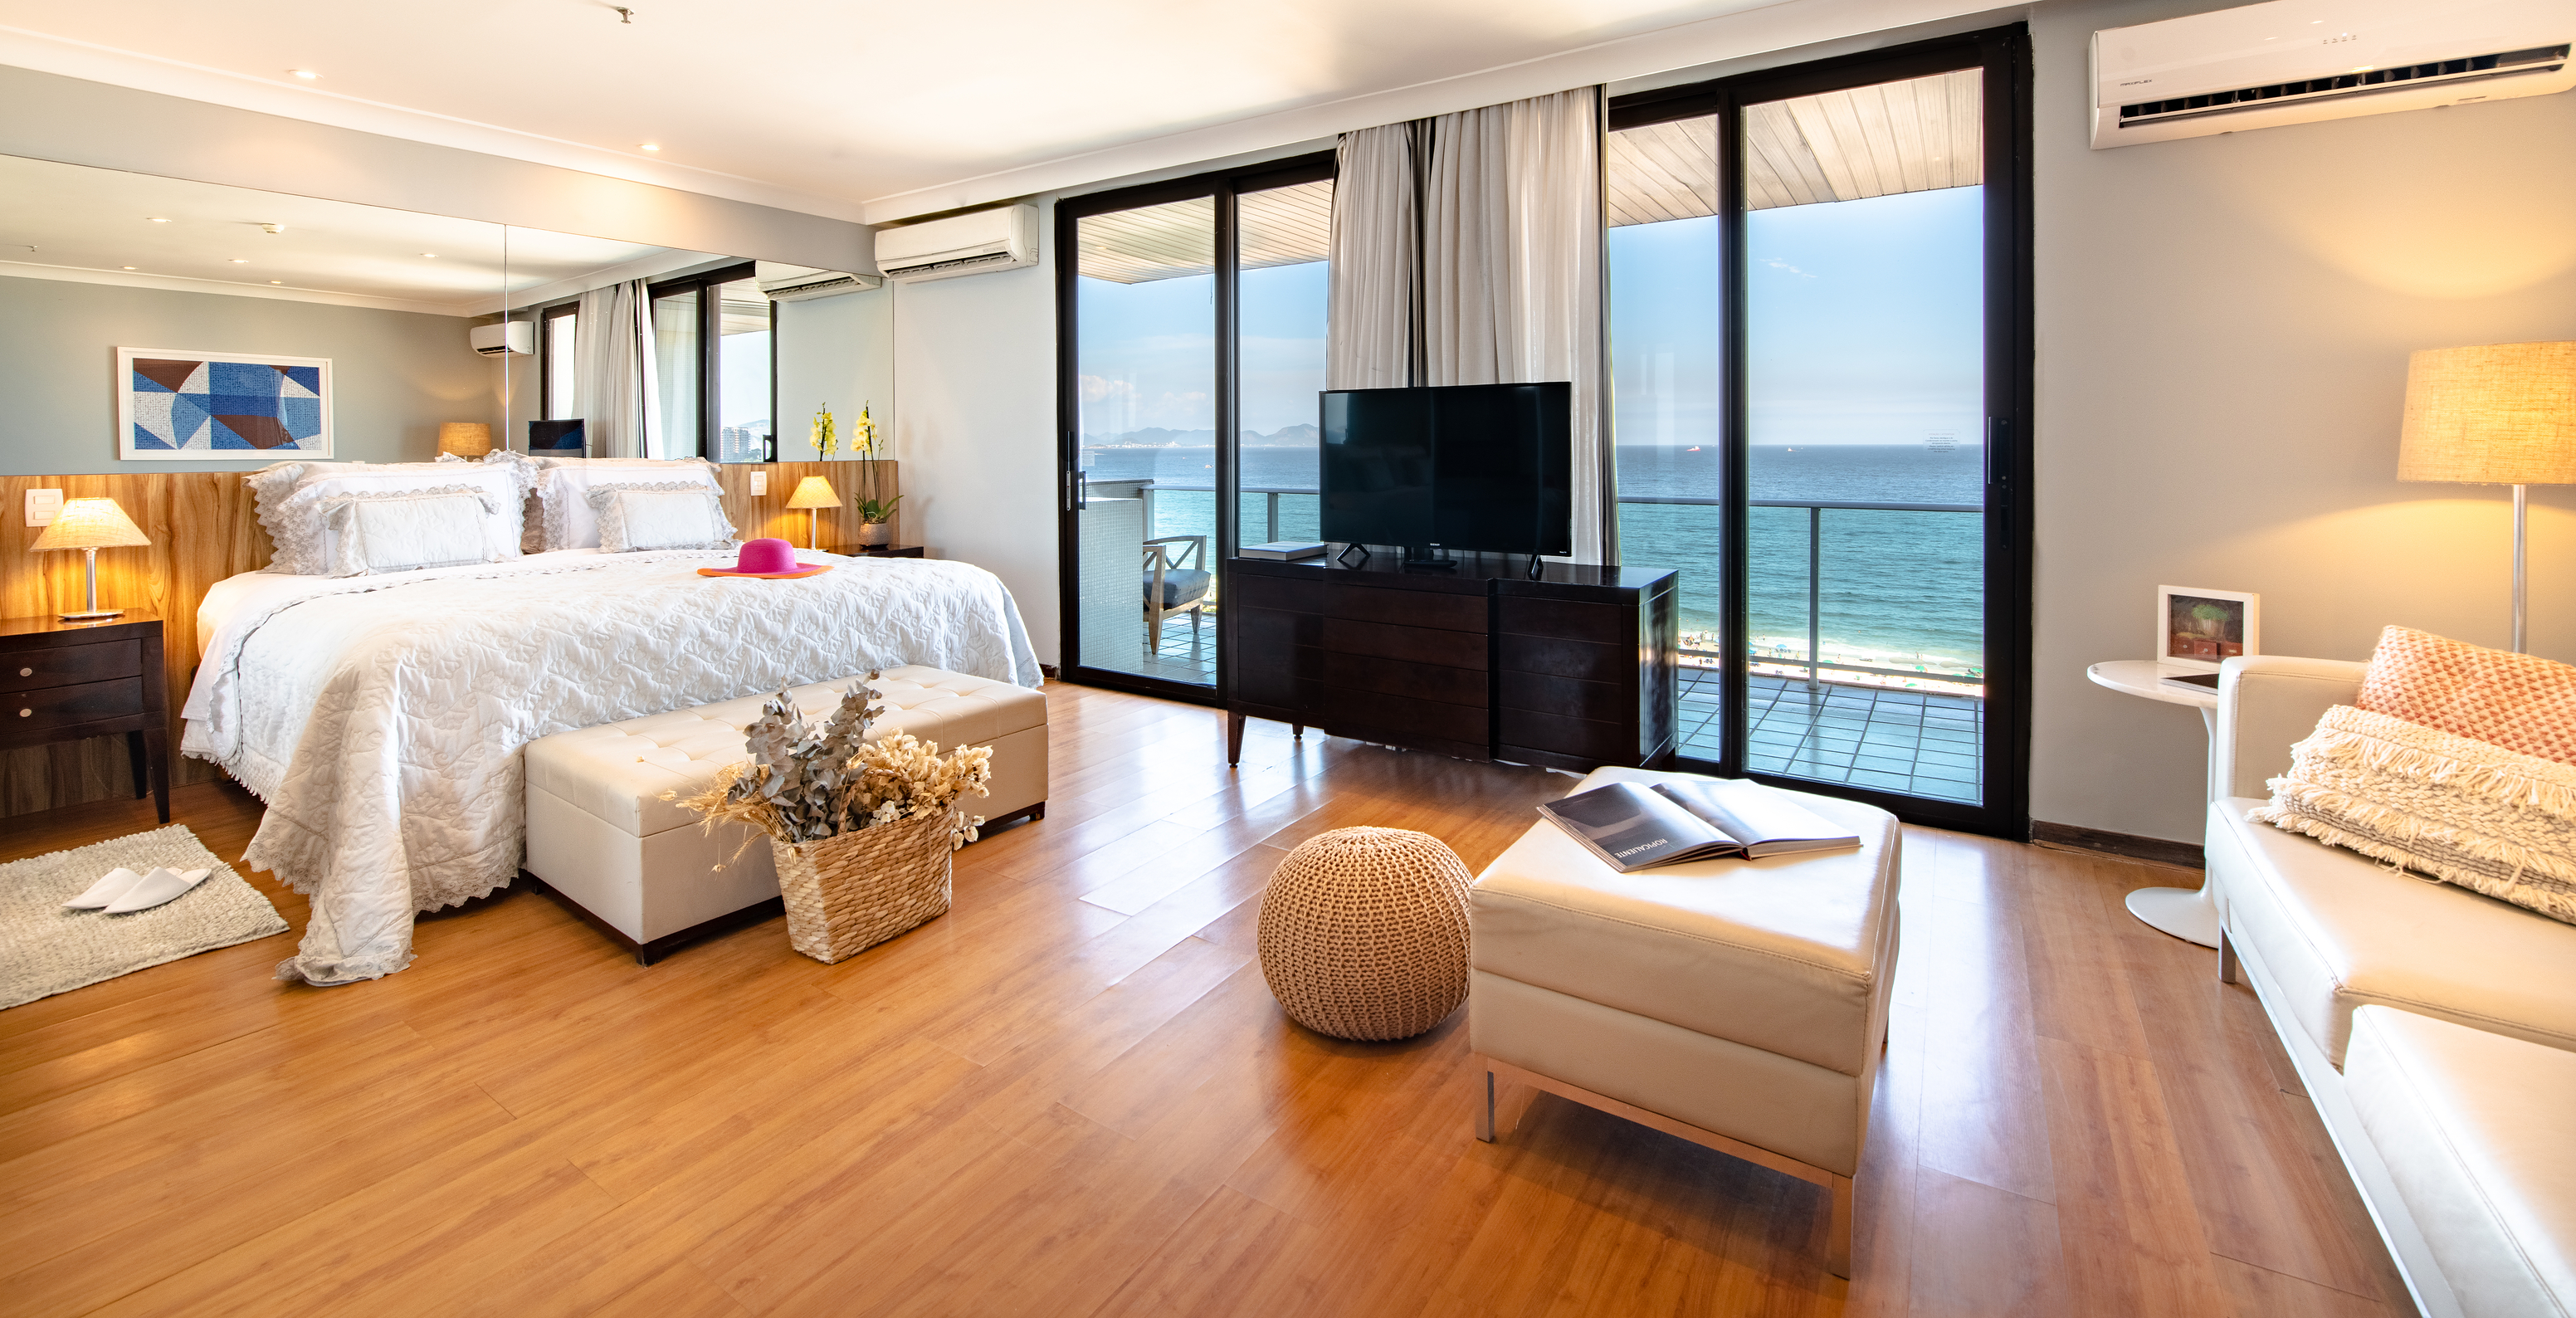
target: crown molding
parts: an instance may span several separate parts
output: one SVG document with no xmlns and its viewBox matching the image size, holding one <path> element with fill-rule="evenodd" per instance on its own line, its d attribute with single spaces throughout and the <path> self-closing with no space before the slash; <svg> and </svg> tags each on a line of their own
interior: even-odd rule
<svg viewBox="0 0 2576 1318">
<path fill-rule="evenodd" d="M 16 27 L 0 26 L 0 64 L 410 141 L 468 151 L 851 222 L 859 221 L 861 205 L 747 178 L 328 91 L 60 37 Z"/>
</svg>

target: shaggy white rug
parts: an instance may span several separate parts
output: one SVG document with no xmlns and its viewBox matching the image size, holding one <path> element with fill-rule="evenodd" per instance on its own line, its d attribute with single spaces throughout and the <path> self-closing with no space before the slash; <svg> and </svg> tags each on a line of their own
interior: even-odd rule
<svg viewBox="0 0 2576 1318">
<path fill-rule="evenodd" d="M 289 927 L 266 898 L 206 848 L 183 824 L 0 865 L 0 1009 L 9 1007 L 199 953 L 285 932 Z M 214 871 L 197 887 L 160 907 L 125 915 L 65 910 L 61 906 L 118 865 L 142 873 L 155 866 Z"/>
</svg>

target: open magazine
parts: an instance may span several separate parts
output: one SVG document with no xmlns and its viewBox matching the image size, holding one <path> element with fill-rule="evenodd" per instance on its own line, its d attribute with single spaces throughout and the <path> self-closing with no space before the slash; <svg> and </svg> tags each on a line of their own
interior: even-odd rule
<svg viewBox="0 0 2576 1318">
<path fill-rule="evenodd" d="M 1717 857 L 1746 857 L 1858 847 L 1860 837 L 1785 799 L 1780 792 L 1743 780 L 1675 780 L 1652 783 L 1616 782 L 1539 805 L 1540 812 L 1620 872 Z"/>
</svg>

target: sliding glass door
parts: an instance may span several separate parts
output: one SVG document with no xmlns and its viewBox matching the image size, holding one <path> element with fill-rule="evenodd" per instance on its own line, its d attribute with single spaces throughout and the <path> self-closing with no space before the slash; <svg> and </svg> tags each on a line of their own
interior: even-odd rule
<svg viewBox="0 0 2576 1318">
<path fill-rule="evenodd" d="M 2021 439 L 2028 407 L 2026 55 L 2017 29 L 1722 81 L 1615 105 L 1608 163 L 1612 332 L 1623 562 L 1683 569 L 1682 756 L 1691 766 L 1876 800 L 1914 819 L 2008 831 L 2025 812 L 2023 765 L 2028 578 L 2019 500 L 2029 461 Z"/>
<path fill-rule="evenodd" d="M 1331 198 L 1331 160 L 1324 156 L 1246 176 L 1217 175 L 1061 202 L 1058 209 L 1063 611 L 1067 675 L 1088 682 L 1204 701 L 1217 700 L 1226 681 L 1225 563 L 1240 545 L 1314 534 L 1318 513 L 1315 481 Z"/>
</svg>

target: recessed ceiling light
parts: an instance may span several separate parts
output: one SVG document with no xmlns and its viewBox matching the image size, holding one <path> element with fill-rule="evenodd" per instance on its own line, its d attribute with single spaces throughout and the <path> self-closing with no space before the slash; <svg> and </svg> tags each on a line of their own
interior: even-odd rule
<svg viewBox="0 0 2576 1318">
<path fill-rule="evenodd" d="M 269 283 L 273 285 L 282 285 L 282 280 L 270 280 Z"/>
<path fill-rule="evenodd" d="M 437 254 L 430 252 L 424 252 L 419 254 L 424 258 L 435 259 Z"/>
<path fill-rule="evenodd" d="M 288 73 L 297 78 L 305 80 L 317 80 L 322 76 L 316 71 L 308 69 L 288 69 Z"/>
<path fill-rule="evenodd" d="M 171 221 L 166 217 L 147 217 L 151 223 L 167 223 Z"/>
<path fill-rule="evenodd" d="M 129 265 L 121 267 L 121 268 L 129 271 L 138 269 L 138 267 Z"/>
<path fill-rule="evenodd" d="M 647 152 L 657 152 L 662 149 L 658 143 L 648 142 L 639 144 L 639 149 Z"/>
<path fill-rule="evenodd" d="M 249 263 L 248 258 L 231 258 L 231 263 L 240 264 L 245 264 Z"/>
</svg>

